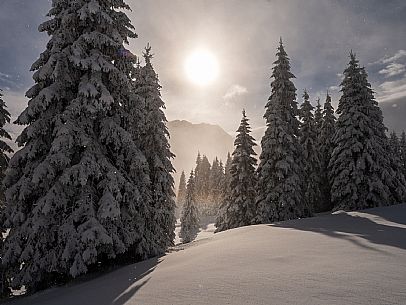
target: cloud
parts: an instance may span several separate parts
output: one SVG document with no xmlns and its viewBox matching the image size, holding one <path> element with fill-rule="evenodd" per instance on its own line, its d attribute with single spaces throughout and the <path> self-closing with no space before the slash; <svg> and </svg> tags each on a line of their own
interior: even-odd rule
<svg viewBox="0 0 406 305">
<path fill-rule="evenodd" d="M 386 56 L 374 62 L 368 64 L 371 65 L 386 64 L 395 62 L 400 59 L 404 57 L 406 57 L 406 50 L 400 49 L 392 56 Z"/>
<path fill-rule="evenodd" d="M 225 100 L 229 100 L 237 96 L 239 96 L 248 93 L 248 92 L 247 88 L 244 87 L 237 84 L 233 85 L 227 90 L 227 91 L 223 97 Z"/>
<path fill-rule="evenodd" d="M 0 72 L 0 80 L 8 80 L 11 76 L 7 74 Z"/>
<path fill-rule="evenodd" d="M 12 80 L 11 75 L 4 73 L 0 72 L 0 85 L 2 86 L 11 85 L 9 84 L 14 84 L 14 82 Z"/>
<path fill-rule="evenodd" d="M 330 85 L 329 90 L 334 91 L 339 91 L 340 89 L 340 87 L 338 86 L 331 86 Z"/>
<path fill-rule="evenodd" d="M 406 71 L 406 67 L 404 64 L 396 63 L 392 62 L 383 69 L 380 70 L 379 73 L 385 75 L 385 77 L 389 77 L 398 75 L 403 73 Z"/>
<path fill-rule="evenodd" d="M 341 81 L 344 80 L 344 74 L 342 73 L 337 73 L 337 76 Z"/>
<path fill-rule="evenodd" d="M 392 100 L 404 97 L 406 97 L 406 75 L 405 73 L 404 77 L 398 80 L 392 81 L 387 81 L 378 86 L 378 99 L 383 102 Z"/>
<path fill-rule="evenodd" d="M 385 64 L 393 62 L 401 58 L 406 57 L 406 50 L 398 50 L 393 56 L 389 57 L 383 57 L 385 58 L 381 59 L 381 63 L 383 63 Z"/>
</svg>

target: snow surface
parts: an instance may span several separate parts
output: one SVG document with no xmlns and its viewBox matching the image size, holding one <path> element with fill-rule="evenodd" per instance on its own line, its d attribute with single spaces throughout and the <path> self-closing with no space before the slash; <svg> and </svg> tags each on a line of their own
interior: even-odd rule
<svg viewBox="0 0 406 305">
<path fill-rule="evenodd" d="M 81 280 L 64 287 L 50 289 L 9 303 L 16 305 L 79 305 L 83 304 L 114 305 L 154 305 L 247 304 L 307 304 L 311 305 L 376 304 L 406 304 L 406 204 L 391 207 L 348 213 L 343 212 L 313 218 L 283 222 L 273 225 L 261 225 L 241 228 L 222 232 L 186 245 L 178 245 L 166 256 L 127 266 L 90 280 Z"/>
</svg>

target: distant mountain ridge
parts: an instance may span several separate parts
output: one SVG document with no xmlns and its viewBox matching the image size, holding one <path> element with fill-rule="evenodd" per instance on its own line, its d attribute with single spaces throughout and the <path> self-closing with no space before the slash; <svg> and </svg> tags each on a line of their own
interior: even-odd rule
<svg viewBox="0 0 406 305">
<path fill-rule="evenodd" d="M 232 153 L 234 138 L 219 126 L 206 123 L 194 123 L 184 120 L 174 120 L 167 123 L 170 134 L 170 140 L 171 150 L 176 156 L 173 162 L 176 172 L 174 176 L 176 185 L 183 169 L 186 173 L 186 177 L 195 166 L 196 157 L 198 152 L 207 156 L 211 163 L 216 156 L 225 162 L 228 152 Z"/>
</svg>

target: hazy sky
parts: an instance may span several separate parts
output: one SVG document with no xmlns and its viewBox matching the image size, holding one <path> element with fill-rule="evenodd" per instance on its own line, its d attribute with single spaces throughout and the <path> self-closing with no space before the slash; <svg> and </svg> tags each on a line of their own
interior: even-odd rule
<svg viewBox="0 0 406 305">
<path fill-rule="evenodd" d="M 338 88 L 342 72 L 346 66 L 350 49 L 356 52 L 362 65 L 366 66 L 379 101 L 383 102 L 406 97 L 406 0 L 385 1 L 379 0 L 251 0 L 127 0 L 133 10 L 129 13 L 139 38 L 131 42 L 130 49 L 138 55 L 147 42 L 151 43 L 155 54 L 154 63 L 163 87 L 162 93 L 167 105 L 166 113 L 169 120 L 184 119 L 194 122 L 206 122 L 220 125 L 227 131 L 234 132 L 240 121 L 241 109 L 245 107 L 254 127 L 263 126 L 264 107 L 270 92 L 270 73 L 279 39 L 282 35 L 291 63 L 300 102 L 303 89 L 307 88 L 314 103 L 317 96 L 324 96 L 326 89 L 330 89 L 336 103 L 339 97 Z M 43 50 L 48 39 L 47 35 L 39 33 L 37 29 L 50 7 L 50 0 L 0 0 L 0 87 L 5 90 L 6 100 L 13 115 L 17 115 L 27 103 L 24 93 L 32 84 L 30 66 Z M 186 57 L 194 50 L 199 48 L 209 49 L 218 59 L 220 66 L 220 77 L 215 83 L 204 87 L 193 85 L 185 75 L 183 66 Z"/>
</svg>

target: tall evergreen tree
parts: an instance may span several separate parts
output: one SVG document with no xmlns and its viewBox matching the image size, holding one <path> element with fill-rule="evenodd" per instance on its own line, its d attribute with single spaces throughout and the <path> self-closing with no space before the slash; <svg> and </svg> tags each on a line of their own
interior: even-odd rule
<svg viewBox="0 0 406 305">
<path fill-rule="evenodd" d="M 203 174 L 202 167 L 202 157 L 200 151 L 198 151 L 198 154 L 196 158 L 196 164 L 194 172 L 194 179 L 196 196 L 196 200 L 200 200 L 199 199 L 202 195 L 202 187 L 203 181 L 202 183 L 203 177 L 202 179 Z"/>
<path fill-rule="evenodd" d="M 331 182 L 328 174 L 329 172 L 328 167 L 333 149 L 333 138 L 335 133 L 336 119 L 334 115 L 334 110 L 331 103 L 331 97 L 327 91 L 326 99 L 323 110 L 323 121 L 319 141 L 319 147 L 321 163 L 321 172 L 320 176 L 321 182 L 321 201 L 322 203 L 320 207 L 322 212 L 332 210 L 333 206 L 331 200 Z"/>
<path fill-rule="evenodd" d="M 395 167 L 388 139 L 385 133 L 386 129 L 383 123 L 382 113 L 375 99 L 364 68 L 359 67 L 358 61 L 351 51 L 349 64 L 344 73 L 344 79 L 341 84 L 342 92 L 337 112 L 339 115 L 336 132 L 334 138 L 334 148 L 330 162 L 330 178 L 332 182 L 332 199 L 336 209 L 355 210 L 392 204 L 404 200 L 406 192 L 404 177 Z"/>
<path fill-rule="evenodd" d="M 224 179 L 224 169 L 222 164 L 220 160 L 216 157 L 213 161 L 210 172 L 209 185 L 209 202 L 211 203 L 211 207 L 212 211 L 210 211 L 210 214 L 216 213 L 219 207 L 220 201 L 221 201 L 222 187 L 222 183 Z"/>
<path fill-rule="evenodd" d="M 161 97 L 159 80 L 151 61 L 153 57 L 151 53 L 151 48 L 148 44 L 143 55 L 145 62 L 145 66 L 138 68 L 138 79 L 136 79 L 135 92 L 143 107 L 143 117 L 139 143 L 141 150 L 146 157 L 149 165 L 151 204 L 151 218 L 148 222 L 149 228 L 157 244 L 157 248 L 152 249 L 152 254 L 162 254 L 169 246 L 173 245 L 175 225 L 176 221 L 175 217 L 174 184 L 172 173 L 175 171 L 170 160 L 175 156 L 170 152 L 169 137 L 169 133 L 166 125 L 167 121 L 164 113 L 165 105 Z"/>
<path fill-rule="evenodd" d="M 231 172 L 232 161 L 232 157 L 230 153 L 228 153 L 224 169 L 225 176 L 224 174 L 223 189 L 224 191 L 223 198 L 225 198 L 229 195 L 230 191 L 231 177 L 232 177 Z"/>
<path fill-rule="evenodd" d="M 320 98 L 318 98 L 316 108 L 314 112 L 314 123 L 317 139 L 317 147 L 321 146 L 320 145 L 319 138 L 320 140 L 322 127 L 323 121 L 323 110 L 320 102 Z"/>
<path fill-rule="evenodd" d="M 202 159 L 201 168 L 199 179 L 199 189 L 200 195 L 202 200 L 207 200 L 208 197 L 210 192 L 210 181 L 211 169 L 211 165 L 206 155 L 204 155 Z"/>
<path fill-rule="evenodd" d="M 189 178 L 187 185 L 186 201 L 182 212 L 181 223 L 181 229 L 179 235 L 183 242 L 184 243 L 189 243 L 195 239 L 199 231 L 199 214 L 197 206 L 195 188 L 195 184 L 193 171 L 192 171 Z"/>
<path fill-rule="evenodd" d="M 203 214 L 209 213 L 209 203 L 208 203 L 210 191 L 210 181 L 211 165 L 207 157 L 208 156 L 203 155 L 200 162 L 196 168 L 197 173 L 195 177 L 196 198 L 199 207 L 199 211 Z"/>
<path fill-rule="evenodd" d="M 313 114 L 314 107 L 311 105 L 307 91 L 305 89 L 303 96 L 303 102 L 300 108 L 300 117 L 301 121 L 300 126 L 300 137 L 299 142 L 302 148 L 303 158 L 304 195 L 304 199 L 306 203 L 306 209 L 309 209 L 306 213 L 310 214 L 316 211 L 320 211 L 321 200 L 320 183 L 321 183 L 320 176 L 321 167 L 320 163 L 317 135 L 316 123 Z"/>
<path fill-rule="evenodd" d="M 402 153 L 399 139 L 395 131 L 393 130 L 390 134 L 389 138 L 389 142 L 390 150 L 392 155 L 394 170 L 398 171 L 400 168 L 400 171 L 403 175 L 403 165 L 401 155 Z"/>
<path fill-rule="evenodd" d="M 11 148 L 3 139 L 11 140 L 12 139 L 9 133 L 4 128 L 5 124 L 10 123 L 10 114 L 6 108 L 7 108 L 3 98 L 2 90 L 0 88 L 0 181 L 3 181 L 7 167 L 9 162 L 9 158 L 8 154 L 14 153 Z M 3 247 L 3 237 L 6 233 L 6 229 L 4 225 L 4 214 L 3 212 L 5 207 L 4 196 L 4 189 L 1 183 L 0 186 L 0 298 L 9 294 L 8 281 L 6 277 L 6 273 L 3 269 L 1 262 L 2 255 L 1 250 Z"/>
<path fill-rule="evenodd" d="M 249 125 L 249 121 L 244 110 L 242 120 L 237 132 L 237 136 L 234 143 L 235 147 L 233 154 L 233 159 L 231 167 L 231 189 L 230 196 L 227 200 L 222 218 L 217 221 L 218 227 L 216 231 L 220 231 L 252 224 L 256 215 L 255 204 L 256 190 L 255 192 L 256 181 L 255 168 L 256 164 L 255 153 L 252 147 L 256 146 L 255 139 L 250 135 L 251 129 Z"/>
<path fill-rule="evenodd" d="M 400 142 L 399 138 L 394 130 L 390 133 L 390 135 L 389 140 L 391 148 L 393 152 L 396 156 L 396 157 L 400 159 L 400 155 L 401 151 Z"/>
<path fill-rule="evenodd" d="M 299 122 L 297 118 L 298 112 L 296 98 L 296 89 L 291 79 L 295 77 L 290 71 L 289 59 L 285 51 L 281 40 L 278 48 L 277 59 L 274 64 L 272 76 L 274 80 L 271 84 L 272 91 L 267 103 L 265 116 L 267 127 L 265 134 L 261 142 L 262 150 L 258 167 L 257 204 L 257 222 L 266 223 L 308 216 L 302 196 L 303 192 L 302 182 L 302 158 L 298 138 Z"/>
<path fill-rule="evenodd" d="M 404 130 L 401 134 L 400 141 L 399 146 L 400 144 L 400 157 L 402 169 L 404 175 L 406 178 L 406 134 Z"/>
<path fill-rule="evenodd" d="M 177 205 L 179 209 L 182 209 L 186 199 L 186 180 L 184 171 L 182 171 L 179 182 L 179 184 L 177 196 Z"/>
<path fill-rule="evenodd" d="M 34 290 L 50 284 L 57 275 L 74 277 L 87 272 L 89 266 L 114 258 L 132 248 L 137 250 L 137 256 L 144 257 L 148 255 L 147 250 L 142 243 L 148 208 L 145 204 L 148 182 L 148 165 L 144 156 L 123 124 L 124 112 L 122 105 L 129 97 L 131 80 L 127 72 L 122 69 L 124 43 L 128 43 L 128 39 L 136 37 L 129 19 L 123 10 L 130 7 L 122 0 L 105 1 L 99 0 L 83 1 L 53 0 L 49 16 L 53 18 L 40 25 L 40 31 L 48 33 L 51 37 L 46 49 L 32 66 L 35 84 L 26 94 L 30 99 L 28 106 L 17 119 L 16 124 L 28 125 L 17 139 L 17 143 L 23 148 L 12 157 L 5 179 L 6 193 L 6 226 L 11 229 L 5 241 L 3 262 L 12 279 L 14 287 L 26 286 L 28 290 Z"/>
<path fill-rule="evenodd" d="M 9 133 L 4 128 L 6 124 L 10 123 L 10 113 L 6 110 L 7 106 L 3 99 L 2 91 L 0 88 L 0 182 L 4 179 L 6 168 L 7 170 L 8 164 L 10 159 L 8 154 L 13 153 L 13 149 L 3 140 L 6 139 L 11 141 L 12 139 Z M 1 191 L 0 196 L 0 203 L 4 201 L 4 191 Z"/>
<path fill-rule="evenodd" d="M 196 176 L 197 177 L 199 173 L 197 172 L 200 170 L 202 159 L 200 151 L 199 150 L 196 158 L 194 176 L 196 180 Z"/>
<path fill-rule="evenodd" d="M 222 185 L 222 192 L 220 201 L 220 205 L 217 212 L 215 225 L 216 227 L 216 232 L 218 232 L 226 230 L 226 228 L 225 223 L 226 225 L 225 217 L 226 211 L 231 194 L 231 181 L 232 177 L 231 170 L 232 162 L 232 158 L 230 153 L 228 153 L 226 163 L 224 169 L 224 173 Z"/>
</svg>

